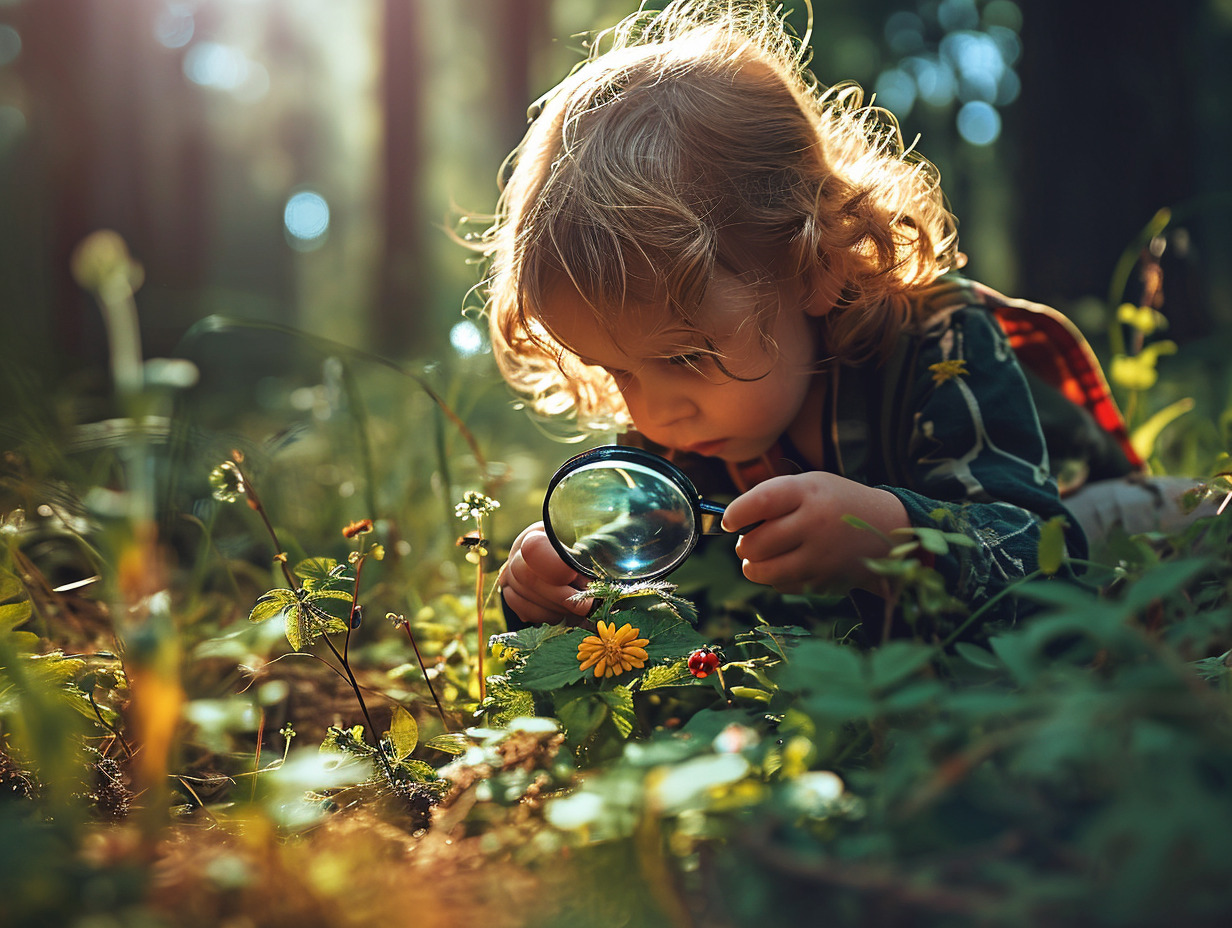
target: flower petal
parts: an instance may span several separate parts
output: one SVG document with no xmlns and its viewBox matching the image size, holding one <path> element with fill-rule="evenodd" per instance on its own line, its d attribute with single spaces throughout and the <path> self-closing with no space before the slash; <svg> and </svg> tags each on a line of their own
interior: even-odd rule
<svg viewBox="0 0 1232 928">
<path fill-rule="evenodd" d="M 587 670 L 601 660 L 604 655 L 602 651 L 598 651 L 584 658 L 580 654 L 578 658 L 581 662 L 579 669 L 583 672 Z"/>
</svg>

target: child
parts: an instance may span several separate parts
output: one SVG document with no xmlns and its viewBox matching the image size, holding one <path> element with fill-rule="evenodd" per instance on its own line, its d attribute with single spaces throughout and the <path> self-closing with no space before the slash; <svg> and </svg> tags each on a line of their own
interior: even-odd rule
<svg viewBox="0 0 1232 928">
<path fill-rule="evenodd" d="M 542 414 L 574 416 L 582 429 L 634 429 L 627 439 L 659 451 L 690 473 L 704 493 L 737 493 L 724 518 L 724 528 L 760 523 L 735 543 L 747 579 L 785 591 L 882 591 L 863 561 L 887 554 L 886 534 L 914 525 L 962 532 L 975 543 L 933 559 L 950 592 L 974 609 L 1035 568 L 1042 522 L 1065 516 L 1068 555 L 1085 557 L 1085 537 L 1061 501 L 1027 380 L 993 311 L 1020 306 L 955 275 L 963 260 L 933 165 L 904 148 L 892 116 L 862 105 L 860 88 L 848 85 L 822 92 L 806 74 L 802 44 L 789 35 L 777 11 L 761 2 L 676 0 L 661 13 L 639 12 L 608 33 L 586 62 L 546 96 L 511 164 L 494 223 L 482 245 L 489 258 L 488 309 L 496 359 L 505 378 Z M 507 606 L 524 621 L 541 622 L 588 612 L 589 601 L 569 602 L 583 583 L 556 555 L 538 522 L 519 534 L 498 579 Z M 1114 474 L 1134 466 L 1097 428 L 1100 455 Z M 1014 617 L 1015 597 L 1002 598 L 1000 616 Z M 843 521 L 855 515 L 876 532 Z"/>
</svg>

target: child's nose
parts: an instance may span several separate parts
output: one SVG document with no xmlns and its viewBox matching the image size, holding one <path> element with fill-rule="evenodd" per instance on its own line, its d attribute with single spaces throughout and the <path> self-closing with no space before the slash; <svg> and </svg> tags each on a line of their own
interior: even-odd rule
<svg viewBox="0 0 1232 928">
<path fill-rule="evenodd" d="M 626 391 L 625 398 L 631 415 L 641 428 L 650 427 L 661 430 L 686 421 L 696 414 L 698 408 L 687 392 L 676 389 L 665 383 L 639 383 L 633 391 Z"/>
</svg>

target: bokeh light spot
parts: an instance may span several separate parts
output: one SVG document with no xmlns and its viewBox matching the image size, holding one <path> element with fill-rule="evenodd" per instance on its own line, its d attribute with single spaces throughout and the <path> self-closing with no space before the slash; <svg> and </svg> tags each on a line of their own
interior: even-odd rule
<svg viewBox="0 0 1232 928">
<path fill-rule="evenodd" d="M 1001 129 L 1001 120 L 997 109 L 988 103 L 980 101 L 973 101 L 962 105 L 957 116 L 957 128 L 961 137 L 971 145 L 982 146 L 990 144 L 999 137 Z"/>
<path fill-rule="evenodd" d="M 6 65 L 16 59 L 21 52 L 22 44 L 20 34 L 13 27 L 6 24 L 0 24 L 0 66 Z"/>
<path fill-rule="evenodd" d="M 920 98 L 930 105 L 944 107 L 952 103 L 957 91 L 957 82 L 956 77 L 949 63 L 921 56 L 914 56 L 903 61 L 902 67 L 915 81 L 918 88 Z"/>
<path fill-rule="evenodd" d="M 330 212 L 328 204 L 323 197 L 313 191 L 301 191 L 292 195 L 288 200 L 284 209 L 284 225 L 292 246 L 300 250 L 311 250 L 321 244 L 330 222 Z"/>
<path fill-rule="evenodd" d="M 942 0 L 937 9 L 937 19 L 942 28 L 949 31 L 972 29 L 979 25 L 979 13 L 973 0 Z"/>
<path fill-rule="evenodd" d="M 909 11 L 894 12 L 887 20 L 884 29 L 887 42 L 894 52 L 901 55 L 914 54 L 924 49 L 924 22 L 918 15 Z"/>
<path fill-rule="evenodd" d="M 1020 32 L 1023 21 L 1023 15 L 1019 5 L 1012 0 L 991 0 L 985 6 L 983 12 L 983 21 L 990 27 L 1004 27 L 1016 32 Z"/>
<path fill-rule="evenodd" d="M 877 104 L 888 109 L 900 119 L 907 117 L 914 106 L 917 94 L 915 82 L 908 73 L 898 68 L 893 68 L 883 72 L 878 76 L 874 88 Z"/>
<path fill-rule="evenodd" d="M 449 335 L 450 343 L 457 353 L 463 357 L 470 357 L 480 353 L 484 350 L 484 338 L 477 326 L 469 320 L 463 320 L 454 325 L 451 329 Z"/>
<path fill-rule="evenodd" d="M 162 9 L 155 20 L 154 33 L 158 42 L 167 48 L 182 48 L 190 42 L 195 32 L 195 23 L 191 9 L 186 3 L 170 2 Z"/>
<path fill-rule="evenodd" d="M 185 56 L 183 68 L 188 79 L 201 86 L 230 91 L 241 87 L 249 76 L 249 61 L 242 51 L 231 46 L 213 42 L 200 42 L 192 47 Z"/>
</svg>

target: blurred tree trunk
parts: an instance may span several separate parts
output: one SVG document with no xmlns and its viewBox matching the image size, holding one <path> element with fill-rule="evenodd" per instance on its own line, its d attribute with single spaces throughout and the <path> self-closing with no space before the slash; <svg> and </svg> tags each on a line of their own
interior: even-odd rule
<svg viewBox="0 0 1232 928">
<path fill-rule="evenodd" d="M 1120 0 L 1036 0 L 1024 6 L 1022 95 L 1014 111 L 1022 146 L 1018 149 L 1021 211 L 1018 234 L 1023 293 L 1044 301 L 1064 301 L 1087 295 L 1104 298 L 1118 257 L 1159 208 L 1176 206 L 1214 185 L 1201 175 L 1197 154 L 1202 139 L 1199 131 L 1192 41 L 1202 0 L 1182 0 L 1164 7 Z M 1186 284 L 1179 275 L 1173 277 L 1169 313 L 1184 331 L 1205 329 L 1207 311 L 1195 294 L 1182 298 Z"/>
<path fill-rule="evenodd" d="M 491 4 L 488 13 L 492 30 L 492 46 L 498 98 L 496 103 L 500 121 L 498 141 L 502 151 L 509 151 L 520 141 L 527 128 L 526 111 L 539 93 L 533 82 L 534 65 L 550 37 L 549 14 L 551 0 L 506 0 L 501 3 Z"/>
<path fill-rule="evenodd" d="M 422 17 L 418 0 L 385 0 L 383 8 L 381 81 L 384 137 L 381 163 L 384 181 L 381 204 L 384 254 L 380 262 L 380 277 L 372 336 L 381 353 L 396 357 L 418 351 L 424 339 L 431 336 L 426 320 L 430 290 L 422 229 L 419 224 L 419 186 L 425 166 L 422 126 L 424 121 L 422 60 L 423 52 Z"/>
<path fill-rule="evenodd" d="M 22 191 L 18 209 L 24 232 L 12 245 L 31 254 L 21 276 L 43 278 L 28 281 L 31 300 L 49 308 L 51 338 L 59 360 L 71 366 L 96 363 L 105 355 L 106 341 L 97 309 L 74 283 L 69 272 L 69 256 L 84 236 L 99 228 L 113 228 L 125 238 L 135 258 L 151 271 L 141 298 L 144 332 L 163 333 L 164 337 L 147 338 L 148 353 L 164 353 L 173 347 L 185 309 L 180 303 L 201 282 L 209 227 L 208 200 L 203 184 L 205 149 L 200 135 L 160 134 L 158 114 L 172 109 L 182 121 L 185 111 L 200 104 L 183 84 L 179 54 L 156 45 L 153 27 L 162 3 L 152 0 L 100 5 L 90 0 L 42 0 L 18 7 L 15 20 L 25 47 L 18 64 L 29 91 L 29 160 L 18 167 L 34 182 Z M 160 287 L 168 306 L 158 305 Z"/>
</svg>

